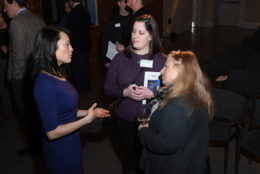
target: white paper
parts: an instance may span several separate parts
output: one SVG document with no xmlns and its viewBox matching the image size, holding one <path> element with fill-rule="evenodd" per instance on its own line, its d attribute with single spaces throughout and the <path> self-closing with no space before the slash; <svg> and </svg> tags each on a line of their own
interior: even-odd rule
<svg viewBox="0 0 260 174">
<path fill-rule="evenodd" d="M 147 71 L 149 72 L 145 72 L 144 77 L 144 86 L 149 88 L 154 91 L 157 91 L 160 85 L 160 79 L 159 81 L 160 72 L 151 72 Z M 146 100 L 144 100 L 143 99 L 142 104 L 146 104 Z"/>
<path fill-rule="evenodd" d="M 107 57 L 111 60 L 113 59 L 118 52 L 116 48 L 116 46 L 113 42 L 109 41 L 108 43 L 108 47 L 107 51 L 106 56 Z"/>
</svg>

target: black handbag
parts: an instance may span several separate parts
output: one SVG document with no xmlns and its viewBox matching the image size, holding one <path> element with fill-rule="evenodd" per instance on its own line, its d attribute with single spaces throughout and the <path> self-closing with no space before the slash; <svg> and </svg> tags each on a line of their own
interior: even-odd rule
<svg viewBox="0 0 260 174">
<path fill-rule="evenodd" d="M 119 106 L 123 99 L 121 98 L 114 100 L 109 106 L 110 113 L 111 112 L 115 112 Z"/>
<path fill-rule="evenodd" d="M 116 99 L 109 105 L 110 117 L 104 117 L 103 120 L 103 125 L 111 125 L 114 120 L 116 119 L 117 115 L 115 111 L 116 111 L 122 100 L 122 98 L 118 98 L 120 99 Z"/>
</svg>

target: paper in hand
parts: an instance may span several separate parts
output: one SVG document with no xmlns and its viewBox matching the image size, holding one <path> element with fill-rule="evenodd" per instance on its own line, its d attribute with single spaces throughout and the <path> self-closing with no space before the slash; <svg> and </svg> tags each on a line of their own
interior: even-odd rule
<svg viewBox="0 0 260 174">
<path fill-rule="evenodd" d="M 109 41 L 108 43 L 108 47 L 107 51 L 106 56 L 107 57 L 111 60 L 113 59 L 118 52 L 116 48 L 116 46 L 113 42 Z"/>
</svg>

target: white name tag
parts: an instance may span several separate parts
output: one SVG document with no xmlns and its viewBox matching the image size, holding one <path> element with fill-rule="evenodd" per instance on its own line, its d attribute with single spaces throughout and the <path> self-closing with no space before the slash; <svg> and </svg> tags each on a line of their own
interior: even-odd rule
<svg viewBox="0 0 260 174">
<path fill-rule="evenodd" d="M 121 24 L 120 23 L 116 23 L 115 26 L 116 28 L 121 27 Z"/>
<path fill-rule="evenodd" d="M 153 61 L 151 60 L 141 60 L 140 63 L 140 67 L 151 68 L 153 67 Z"/>
</svg>

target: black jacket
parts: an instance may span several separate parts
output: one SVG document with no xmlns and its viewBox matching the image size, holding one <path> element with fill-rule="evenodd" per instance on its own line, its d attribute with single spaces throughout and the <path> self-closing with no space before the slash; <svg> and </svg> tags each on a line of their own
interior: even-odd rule
<svg viewBox="0 0 260 174">
<path fill-rule="evenodd" d="M 208 141 L 209 137 L 208 126 L 208 111 L 204 108 L 192 108 L 189 100 L 184 97 L 178 97 L 170 100 L 164 108 L 156 110 L 152 115 L 149 124 L 149 128 L 143 128 L 139 131 L 139 135 L 141 142 L 144 146 L 144 148 L 141 159 L 141 168 L 143 168 L 146 174 L 200 174 L 204 173 L 208 152 Z"/>
<path fill-rule="evenodd" d="M 102 35 L 102 57 L 105 58 L 106 63 L 108 61 L 110 61 L 106 57 L 107 49 L 109 40 L 115 44 L 118 42 L 119 43 L 121 43 L 122 39 L 122 32 L 127 26 L 127 25 L 131 20 L 131 16 L 130 14 L 126 16 L 121 16 L 118 12 L 110 17 L 107 23 L 104 28 Z"/>
<path fill-rule="evenodd" d="M 83 8 L 81 4 L 77 5 L 76 5 L 68 15 L 66 21 L 66 28 L 70 30 L 71 34 L 71 43 L 74 50 L 74 52 L 89 52 L 90 48 L 91 48 L 90 31 L 90 15 L 88 11 L 84 8 Z"/>
</svg>

